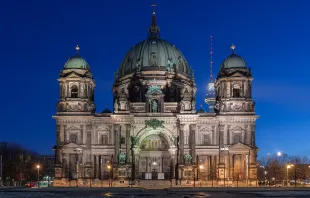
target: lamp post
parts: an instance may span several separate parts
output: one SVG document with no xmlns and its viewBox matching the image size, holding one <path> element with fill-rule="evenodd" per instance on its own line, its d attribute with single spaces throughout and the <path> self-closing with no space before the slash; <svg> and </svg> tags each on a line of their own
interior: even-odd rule
<svg viewBox="0 0 310 198">
<path fill-rule="evenodd" d="M 200 165 L 199 168 L 199 174 L 201 174 L 201 170 L 203 169 L 203 165 Z M 197 177 L 199 181 L 198 174 L 197 176 Z M 201 186 L 201 181 L 200 182 L 200 188 Z M 201 180 L 201 178 L 199 179 Z"/>
<path fill-rule="evenodd" d="M 288 177 L 288 172 L 291 167 L 291 165 L 287 165 L 287 187 L 288 186 L 290 185 L 288 185 L 289 183 L 288 180 L 289 182 Z"/>
<path fill-rule="evenodd" d="M 38 188 L 39 186 L 39 179 L 40 169 L 40 165 L 38 164 L 36 167 L 38 170 L 37 174 L 38 173 L 37 177 L 38 183 Z"/>
<path fill-rule="evenodd" d="M 109 187 L 111 187 L 111 166 L 109 164 L 107 167 L 109 171 Z"/>
</svg>

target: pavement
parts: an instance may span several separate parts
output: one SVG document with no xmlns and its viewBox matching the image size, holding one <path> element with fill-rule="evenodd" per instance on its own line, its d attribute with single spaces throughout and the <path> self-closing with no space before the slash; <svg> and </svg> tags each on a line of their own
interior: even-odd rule
<svg viewBox="0 0 310 198">
<path fill-rule="evenodd" d="M 169 188 L 160 190 L 139 188 L 106 188 L 35 188 L 13 187 L 9 187 L 5 188 L 0 188 L 0 198 L 72 198 L 89 197 L 87 198 L 118 197 L 120 198 L 124 197 L 128 197 L 132 198 L 137 197 L 141 198 L 144 197 L 161 197 L 180 198 L 203 197 L 239 197 L 243 198 L 254 197 L 310 197 L 310 188 Z"/>
</svg>

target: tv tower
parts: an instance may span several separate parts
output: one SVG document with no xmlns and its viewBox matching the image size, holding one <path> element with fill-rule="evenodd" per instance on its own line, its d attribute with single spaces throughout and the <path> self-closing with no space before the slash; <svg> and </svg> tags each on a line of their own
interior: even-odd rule
<svg viewBox="0 0 310 198">
<path fill-rule="evenodd" d="M 212 48 L 212 36 L 210 36 L 210 74 L 208 86 L 208 91 L 205 98 L 205 103 L 208 104 L 209 108 L 209 112 L 214 113 L 214 109 L 216 101 L 216 95 L 215 90 L 213 77 L 212 72 L 212 68 L 213 64 L 212 57 L 213 53 Z"/>
</svg>

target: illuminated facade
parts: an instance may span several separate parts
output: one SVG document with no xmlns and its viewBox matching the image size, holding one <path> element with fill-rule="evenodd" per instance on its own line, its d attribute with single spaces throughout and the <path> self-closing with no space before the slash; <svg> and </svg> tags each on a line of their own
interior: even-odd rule
<svg viewBox="0 0 310 198">
<path fill-rule="evenodd" d="M 94 99 L 95 82 L 88 64 L 79 54 L 72 57 L 66 62 L 58 80 L 60 84 L 60 96 L 57 106 L 57 114 L 53 117 L 56 121 L 57 134 L 55 150 L 55 186 L 58 180 L 73 179 L 106 179 L 112 176 L 116 181 L 133 180 L 139 179 L 168 180 L 173 179 L 177 185 L 186 180 L 191 182 L 196 174 L 196 170 L 199 166 L 199 179 L 204 180 L 218 179 L 219 182 L 237 180 L 256 181 L 256 158 L 257 148 L 255 144 L 255 124 L 257 117 L 254 108 L 255 104 L 252 98 L 252 75 L 244 60 L 233 52 L 222 63 L 216 81 L 208 88 L 215 93 L 205 100 L 214 98 L 214 111 L 206 112 L 201 108 L 196 111 L 196 89 L 193 70 L 189 66 L 183 54 L 172 44 L 161 38 L 154 11 L 148 38 L 132 47 L 127 54 L 115 74 L 115 79 L 113 87 L 114 101 L 114 108 L 111 112 L 108 108 L 101 113 L 96 113 Z"/>
</svg>

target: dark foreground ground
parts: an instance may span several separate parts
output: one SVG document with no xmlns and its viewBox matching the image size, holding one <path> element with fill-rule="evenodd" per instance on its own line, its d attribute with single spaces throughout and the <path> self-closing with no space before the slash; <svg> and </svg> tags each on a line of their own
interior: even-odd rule
<svg viewBox="0 0 310 198">
<path fill-rule="evenodd" d="M 179 198 L 202 197 L 239 197 L 243 198 L 252 197 L 310 197 L 310 189 L 306 188 L 177 188 L 157 190 L 148 190 L 140 188 L 92 188 L 94 189 L 86 188 L 88 189 L 80 188 L 43 188 L 39 189 L 19 188 L 0 188 L 0 198 L 74 198 L 86 197 L 90 198 L 115 197 L 132 197 L 132 198 L 136 197 L 140 198 L 145 197 L 162 197 Z"/>
</svg>

